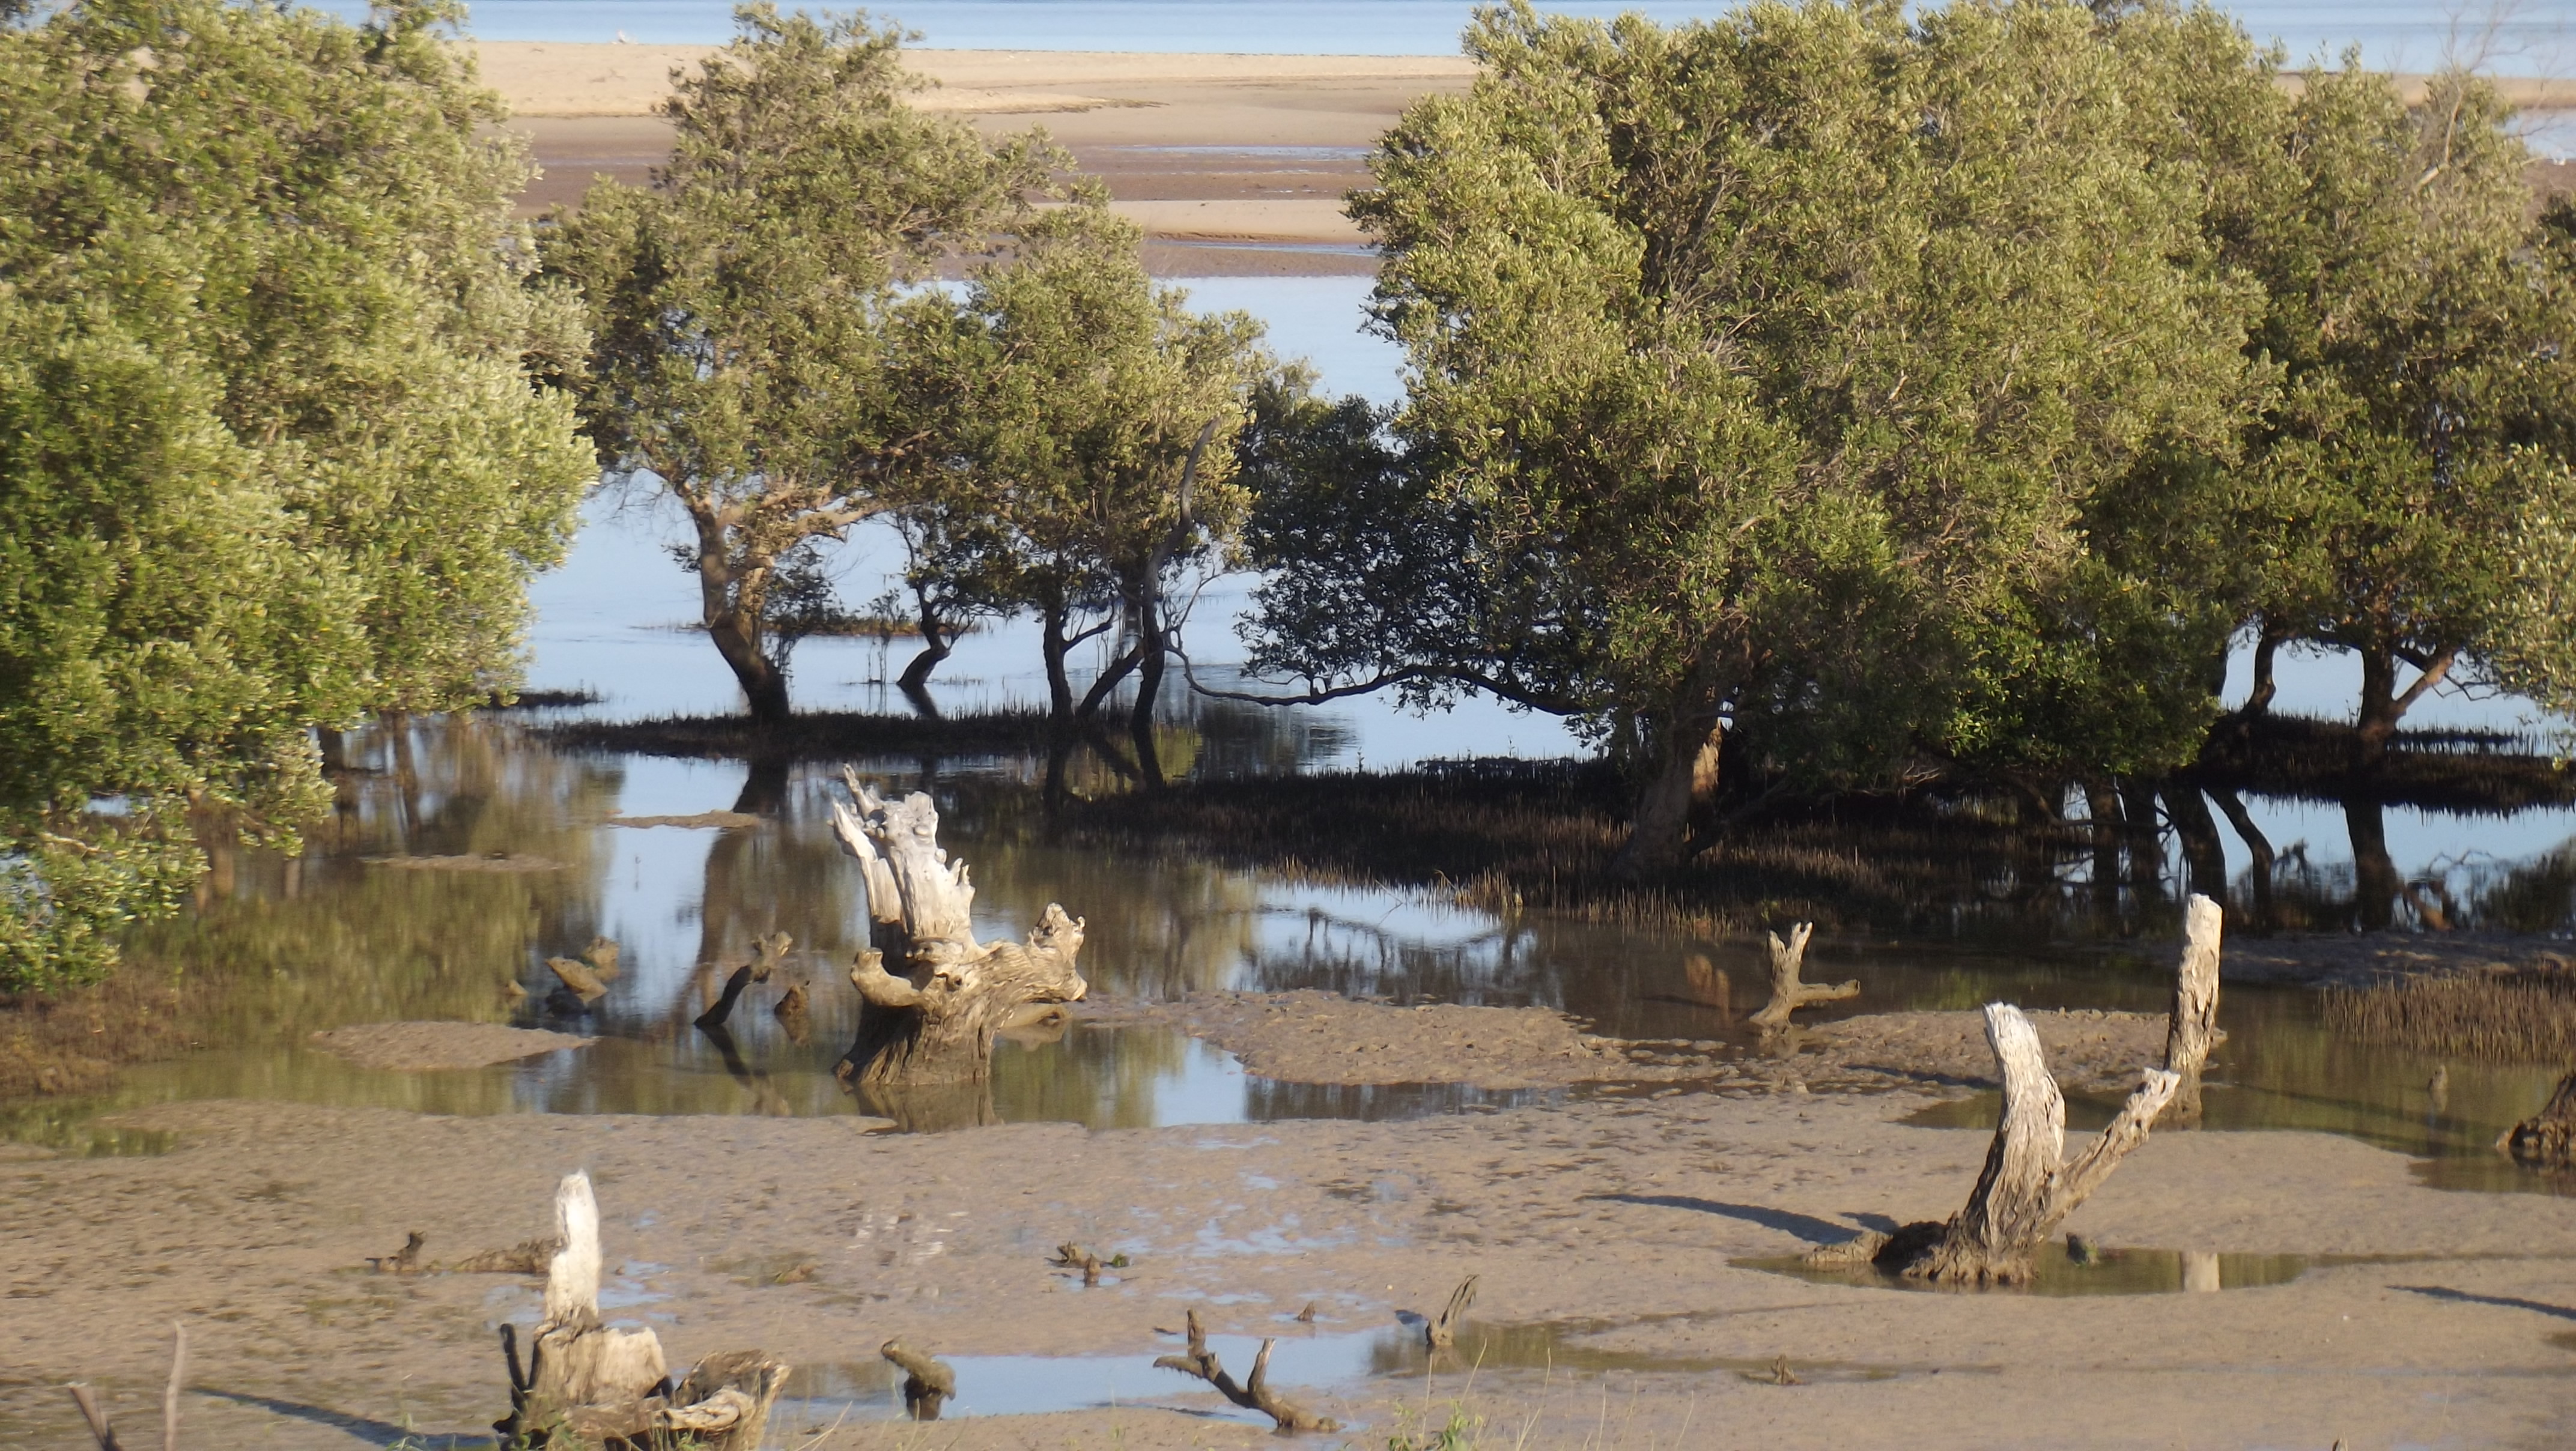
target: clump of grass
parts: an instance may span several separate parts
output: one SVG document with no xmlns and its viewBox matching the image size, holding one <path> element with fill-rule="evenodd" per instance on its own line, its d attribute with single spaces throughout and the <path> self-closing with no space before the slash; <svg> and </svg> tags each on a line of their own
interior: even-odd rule
<svg viewBox="0 0 2576 1451">
<path fill-rule="evenodd" d="M 1783 804 L 1764 817 L 1736 825 L 1682 868 L 1641 882 L 1619 877 L 1612 866 L 1628 832 L 1628 791 L 1612 770 L 1589 763 L 1515 763 L 1489 771 L 1465 762 L 1396 773 L 1323 773 L 1272 779 L 1194 782 L 1168 791 L 1127 793 L 1078 803 L 1068 824 L 1072 837 L 1132 853 L 1175 853 L 1319 883 L 1422 891 L 1505 916 L 1529 909 L 1605 926 L 1719 936 L 1800 918 L 1834 926 L 1907 927 L 1988 917 L 2026 931 L 2061 904 L 2060 861 L 2083 847 L 2063 823 L 2022 821 L 2009 810 L 1966 809 L 1936 801 L 1844 797 L 1828 803 Z"/>
<path fill-rule="evenodd" d="M 2576 973 L 2540 972 L 2423 978 L 2356 989 L 2328 989 L 2324 1017 L 2330 1029 L 2345 1037 L 2438 1055 L 2506 1061 L 2567 1061 L 2576 1058 Z"/>
</svg>

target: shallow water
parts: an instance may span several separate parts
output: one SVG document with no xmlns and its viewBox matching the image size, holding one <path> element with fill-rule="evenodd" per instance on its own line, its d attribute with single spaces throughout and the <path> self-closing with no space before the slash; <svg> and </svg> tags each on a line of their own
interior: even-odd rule
<svg viewBox="0 0 2576 1451">
<path fill-rule="evenodd" d="M 132 1070 L 101 1098 L 0 1110 L 0 1135 L 77 1152 L 156 1152 L 167 1136 L 96 1124 L 101 1109 L 239 1096 L 444 1113 L 855 1114 L 887 1106 L 853 1100 L 830 1073 L 857 1026 L 843 972 L 865 929 L 857 875 L 828 833 L 833 780 L 818 767 L 756 778 L 745 766 L 557 751 L 503 717 L 358 732 L 337 813 L 300 858 L 219 850 L 197 912 L 139 935 L 137 959 L 182 968 L 202 999 L 199 1050 Z M 894 790 L 932 782 L 944 801 L 943 841 L 974 867 L 980 937 L 1018 936 L 1050 900 L 1089 919 L 1083 970 L 1100 996 L 1167 1001 L 1201 989 L 1322 989 L 1353 996 L 1565 1009 L 1615 1037 L 1716 1041 L 1756 1052 L 1734 1005 L 1758 1002 L 1764 972 L 1753 945 L 1484 912 L 1404 893 L 1325 886 L 1187 860 L 1122 858 L 1050 845 L 1014 762 L 873 761 L 859 767 Z M 2451 1061 L 2439 1104 L 2426 1086 L 2442 1060 L 2340 1041 L 2322 1027 L 2311 991 L 2236 986 L 2225 995 L 2207 1105 L 2212 1127 L 2323 1129 L 2437 1161 L 2434 1183 L 2554 1192 L 2554 1182 L 2497 1161 L 2493 1138 L 2547 1097 L 2551 1069 Z M 1391 1118 L 1523 1104 L 1546 1095 L 1418 1085 L 1319 1087 L 1257 1079 L 1226 1054 L 1167 1029 L 1077 1025 L 1002 1042 L 989 1092 L 896 1105 L 908 1129 L 1044 1119 L 1106 1128 L 1314 1117 Z M 1917 938 L 1820 942 L 1810 951 L 1810 980 L 1861 979 L 1861 997 L 1825 1006 L 1818 1018 L 1983 1004 L 2163 1011 L 2169 967 L 2102 946 L 1993 947 L 1992 923 L 1972 916 Z M 397 1073 L 360 1067 L 309 1045 L 311 1033 L 349 1023 L 409 1019 L 509 1022 L 597 1036 L 594 1046 L 477 1070 Z M 796 939 L 779 980 L 752 988 L 721 1035 L 689 1026 L 756 938 L 781 929 Z M 621 944 L 621 974 L 587 1008 L 555 998 L 546 957 L 575 955 L 596 934 Z M 618 824 L 729 808 L 769 812 L 752 828 Z M 1991 1096 L 1935 1107 L 1921 1122 L 1967 1128 L 1992 1124 Z M 1243 750 L 1246 769 L 1293 769 L 1316 736 Z M 496 857 L 534 870 L 405 870 L 386 859 Z M 787 979 L 807 982 L 813 1006 L 800 1022 L 773 1013 Z M 2076 1126 L 2106 1118 L 2110 1105 L 2076 1099 Z"/>
<path fill-rule="evenodd" d="M 2063 1244 L 2052 1243 L 2035 1258 L 2033 1276 L 2028 1283 L 1969 1291 L 1879 1273 L 1867 1267 L 1817 1267 L 1795 1256 L 1741 1259 L 1732 1263 L 1820 1284 L 1861 1285 L 1916 1292 L 2013 1294 L 2065 1297 L 2203 1292 L 2270 1287 L 2294 1281 L 2316 1262 L 2309 1256 L 2290 1254 L 2193 1253 L 2162 1249 L 2100 1248 L 2080 1262 Z"/>
</svg>

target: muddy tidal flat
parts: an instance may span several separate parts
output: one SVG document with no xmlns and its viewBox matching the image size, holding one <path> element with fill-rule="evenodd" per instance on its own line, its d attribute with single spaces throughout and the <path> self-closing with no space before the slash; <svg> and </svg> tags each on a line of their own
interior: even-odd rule
<svg viewBox="0 0 2576 1451">
<path fill-rule="evenodd" d="M 1777 1094 L 1578 1101 L 1382 1124 L 1324 1121 L 1106 1131 L 1034 1123 L 937 1136 L 867 1133 L 864 1120 L 508 1116 L 473 1119 L 229 1100 L 131 1114 L 175 1145 L 155 1158 L 13 1158 L 0 1166 L 0 1261 L 7 1279 L 0 1426 L 10 1444 L 73 1445 L 79 1434 L 62 1381 L 88 1377 L 137 1425 L 157 1404 L 171 1319 L 191 1324 L 190 1447 L 470 1445 L 505 1404 L 495 1326 L 535 1315 L 533 1276 L 368 1271 L 417 1229 L 430 1265 L 545 1235 L 556 1177 L 586 1166 L 604 1207 L 610 1315 L 655 1327 L 675 1359 L 757 1344 L 799 1365 L 774 1445 L 1202 1447 L 1277 1444 L 1194 1382 L 1149 1367 L 1193 1306 L 1232 1358 L 1277 1335 L 1274 1382 L 1352 1429 L 1310 1444 L 1379 1446 L 1409 1425 L 1481 1418 L 1488 1444 L 1546 1446 L 2547 1446 L 2567 1443 L 2576 1352 L 2576 1199 L 2445 1192 L 2420 1185 L 2402 1156 L 2316 1133 L 2159 1133 L 2069 1227 L 2105 1247 L 2213 1252 L 2267 1271 L 2216 1293 L 1934 1293 L 1804 1280 L 1757 1266 L 1875 1225 L 1947 1214 L 1975 1178 L 1987 1135 L 1904 1126 L 1917 1095 Z M 960 1400 L 936 1430 L 902 1421 L 873 1347 L 898 1334 L 959 1365 Z M 1428 1362 L 1410 1323 L 1470 1273 L 1482 1287 L 1459 1351 Z M 1046 1262 L 1065 1239 L 1130 1257 L 1093 1288 Z"/>
</svg>

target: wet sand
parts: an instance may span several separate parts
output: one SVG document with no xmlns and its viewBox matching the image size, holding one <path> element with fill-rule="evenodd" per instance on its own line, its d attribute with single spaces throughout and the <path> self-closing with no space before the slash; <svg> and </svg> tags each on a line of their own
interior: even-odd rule
<svg viewBox="0 0 2576 1451">
<path fill-rule="evenodd" d="M 1458 58 L 1221 56 L 919 50 L 906 53 L 917 72 L 938 83 L 918 98 L 924 108 L 961 115 L 992 134 L 1041 126 L 1073 152 L 1079 168 L 1104 179 L 1118 208 L 1148 229 L 1147 266 L 1161 275 L 1365 275 L 1374 269 L 1360 232 L 1341 212 L 1343 193 L 1368 183 L 1364 153 L 1414 98 L 1435 90 L 1464 90 L 1473 69 Z M 670 69 L 695 65 L 707 48 L 484 42 L 477 47 L 484 79 L 502 93 L 544 172 L 523 197 L 528 213 L 575 202 L 597 173 L 640 185 L 669 152 L 669 125 L 649 113 L 666 92 Z"/>
<path fill-rule="evenodd" d="M 1316 1121 L 1103 1132 L 1036 1124 L 926 1137 L 862 1133 L 853 1121 L 539 1116 L 457 1119 L 279 1103 L 201 1102 L 126 1116 L 179 1137 L 164 1157 L 0 1160 L 0 1361 L 0 1441 L 69 1446 L 78 1436 L 61 1380 L 90 1377 L 130 1425 L 156 1408 L 172 1318 L 191 1327 L 188 1446 L 304 1448 L 476 1432 L 505 1406 L 493 1326 L 534 1320 L 538 1284 L 528 1276 L 369 1274 L 364 1263 L 423 1231 L 426 1259 L 449 1261 L 545 1235 L 555 1178 L 587 1166 L 603 1203 L 612 1313 L 654 1325 L 675 1360 L 757 1344 L 822 1374 L 872 1374 L 873 1347 L 895 1334 L 948 1355 L 1125 1355 L 1095 1410 L 917 1426 L 851 1420 L 819 1446 L 1241 1446 L 1276 1444 L 1179 1377 L 1141 1369 L 1195 1305 L 1218 1334 L 1385 1336 L 1387 1376 L 1284 1386 L 1354 1431 L 1308 1445 L 1384 1444 L 1408 1403 L 1438 1424 L 1459 1395 L 1501 1443 L 1536 1446 L 1951 1446 L 2564 1445 L 2576 1323 L 2576 1200 L 2423 1188 L 2400 1156 L 2316 1134 L 2159 1133 L 2069 1225 L 2103 1245 L 2368 1257 L 2315 1266 L 2289 1284 L 2202 1294 L 2079 1297 L 1913 1292 L 1806 1281 L 1733 1264 L 1955 1209 L 1975 1176 L 1987 1135 L 1899 1125 L 1922 1097 L 1896 1095 L 1695 1095 L 1472 1113 L 1394 1124 Z M 1483 1276 L 1470 1330 L 1500 1346 L 1468 1386 L 1465 1366 L 1407 1361 L 1399 1312 L 1433 1310 L 1466 1273 Z M 1068 1238 L 1132 1256 L 1134 1267 L 1089 1290 L 1045 1261 Z M 807 1446 L 835 1413 L 797 1406 L 778 1424 L 782 1444 Z M 1780 1356 L 1804 1384 L 1778 1385 L 1766 1369 Z"/>
</svg>

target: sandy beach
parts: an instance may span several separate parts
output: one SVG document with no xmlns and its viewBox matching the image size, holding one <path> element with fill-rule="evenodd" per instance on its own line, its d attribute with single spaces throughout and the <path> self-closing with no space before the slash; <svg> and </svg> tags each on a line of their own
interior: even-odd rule
<svg viewBox="0 0 2576 1451">
<path fill-rule="evenodd" d="M 1374 268 L 1360 233 L 1341 212 L 1343 193 L 1367 183 L 1364 152 L 1414 98 L 1435 90 L 1463 90 L 1474 74 L 1468 61 L 1452 57 L 1203 55 L 917 50 L 905 54 L 929 85 L 917 102 L 926 109 L 961 115 L 994 134 L 1041 126 L 1109 187 L 1117 208 L 1146 227 L 1148 266 L 1161 275 L 1364 275 Z M 709 47 L 486 42 L 476 46 L 484 80 L 502 93 L 544 172 L 524 196 L 529 213 L 576 200 L 596 173 L 639 184 L 669 150 L 669 127 L 651 114 L 675 69 L 695 66 Z"/>
<path fill-rule="evenodd" d="M 964 116 L 993 134 L 1041 126 L 1109 187 L 1117 208 L 1145 227 L 1147 267 L 1162 276 L 1368 275 L 1375 266 L 1358 229 L 1342 213 L 1342 195 L 1368 183 L 1364 153 L 1412 100 L 1427 93 L 1467 89 L 1475 70 L 1463 57 L 1202 54 L 906 50 L 912 68 L 930 84 L 917 102 L 925 109 Z M 545 173 L 523 195 L 528 215 L 577 200 L 595 174 L 640 184 L 669 151 L 669 127 L 652 115 L 675 69 L 696 66 L 714 47 L 486 41 L 475 45 L 483 79 L 503 95 Z M 2500 82 L 2516 104 L 2561 116 L 2576 94 L 2567 82 L 2510 79 Z M 2543 162 L 2534 178 L 2544 189 L 2564 189 L 2576 167 Z"/>
</svg>

